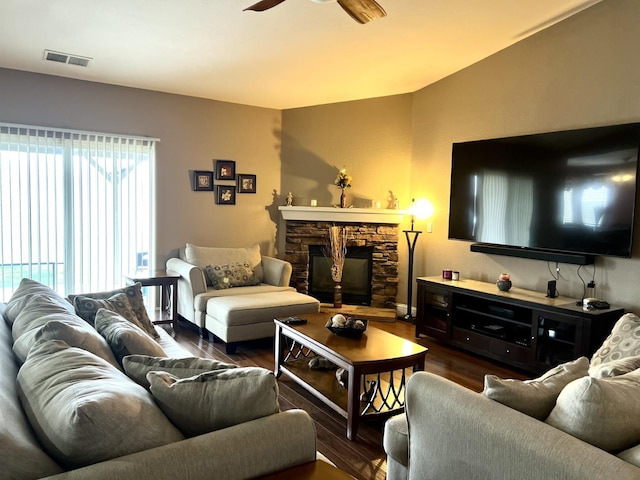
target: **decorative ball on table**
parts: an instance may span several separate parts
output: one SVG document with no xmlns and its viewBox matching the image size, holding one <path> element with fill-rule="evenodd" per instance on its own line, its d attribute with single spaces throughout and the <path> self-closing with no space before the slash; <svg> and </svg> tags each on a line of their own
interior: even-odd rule
<svg viewBox="0 0 640 480">
<path fill-rule="evenodd" d="M 497 283 L 498 289 L 505 292 L 509 290 L 512 286 L 512 282 L 510 280 L 510 275 L 507 273 L 503 273 L 499 275 Z"/>
<path fill-rule="evenodd" d="M 327 322 L 325 326 L 333 333 L 337 335 L 356 338 L 361 336 L 365 331 L 367 327 L 368 321 L 365 319 L 354 317 L 348 317 L 348 318 L 341 314 L 334 314 Z"/>
</svg>

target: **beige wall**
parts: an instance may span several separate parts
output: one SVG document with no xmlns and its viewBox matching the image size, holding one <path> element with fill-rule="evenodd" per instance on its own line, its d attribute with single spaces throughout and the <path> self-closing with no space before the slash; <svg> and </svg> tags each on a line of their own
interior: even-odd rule
<svg viewBox="0 0 640 480">
<path fill-rule="evenodd" d="M 188 241 L 196 244 L 216 246 L 247 246 L 259 242 L 264 253 L 275 253 L 276 216 L 272 218 L 273 189 L 280 191 L 281 176 L 279 147 L 281 111 L 80 81 L 56 77 L 0 69 L 0 121 L 104 132 L 132 134 L 161 138 L 157 150 L 157 264 L 162 265 L 169 254 Z M 190 170 L 213 170 L 213 159 L 235 159 L 237 173 L 257 174 L 257 193 L 237 195 L 235 206 L 214 204 L 214 192 L 195 192 L 191 191 Z"/>
<path fill-rule="evenodd" d="M 640 121 L 640 66 L 636 60 L 640 36 L 640 3 L 636 0 L 608 0 L 435 84 L 411 94 L 304 108 L 278 111 L 0 69 L 0 121 L 143 135 L 161 138 L 158 153 L 158 256 L 161 262 L 175 248 L 188 241 L 210 245 L 247 245 L 258 241 L 268 253 L 282 252 L 283 240 L 277 208 L 289 190 L 294 194 L 296 204 L 308 205 L 312 197 L 322 206 L 337 203 L 339 190 L 332 184 L 338 169 L 345 165 L 355 181 L 348 195 L 356 207 L 378 200 L 385 206 L 388 189 L 394 190 L 404 208 L 412 197 L 428 197 L 436 206 L 432 234 L 424 233 L 417 244 L 415 273 L 419 276 L 439 274 L 443 267 L 456 268 L 463 277 L 493 281 L 500 271 L 510 271 L 515 285 L 544 291 L 550 276 L 546 262 L 470 253 L 468 242 L 448 241 L 447 232 L 451 143 L 459 141 L 635 121 Z M 188 174 L 193 169 L 212 170 L 214 158 L 236 159 L 239 173 L 257 173 L 258 194 L 237 196 L 237 206 L 215 206 L 212 193 L 191 192 Z M 597 264 L 598 296 L 640 313 L 640 300 L 634 292 L 640 266 L 638 259 L 599 258 Z M 560 265 L 561 279 L 557 286 L 562 294 L 580 297 L 583 291 L 574 266 Z M 406 247 L 400 238 L 400 304 L 406 297 Z M 640 245 L 636 229 L 636 253 Z"/>
<path fill-rule="evenodd" d="M 390 189 L 399 199 L 401 208 L 407 204 L 409 193 L 412 139 L 412 94 L 407 94 L 366 100 L 287 110 L 283 111 L 282 158 L 282 192 L 293 192 L 295 205 L 310 205 L 310 199 L 316 199 L 319 206 L 331 206 L 339 203 L 340 190 L 333 183 L 339 170 L 344 167 L 353 178 L 352 187 L 347 190 L 349 204 L 355 207 L 370 208 L 373 202 L 381 202 L 382 207 L 386 208 Z M 283 234 L 278 237 L 284 243 Z"/>
<path fill-rule="evenodd" d="M 462 277 L 493 281 L 501 271 L 509 271 L 516 286 L 546 291 L 546 282 L 551 279 L 546 262 L 473 253 L 469 251 L 469 242 L 449 241 L 447 237 L 451 143 L 459 141 L 640 121 L 640 64 L 636 61 L 640 37 L 640 3 L 635 0 L 606 1 L 435 84 L 416 92 L 414 96 L 413 154 L 411 192 L 429 197 L 436 206 L 432 234 L 426 234 L 419 245 L 416 271 L 417 275 L 438 275 L 445 266 L 460 270 Z M 597 258 L 597 295 L 640 313 L 640 299 L 637 294 L 640 265 L 638 257 L 640 227 L 636 220 L 635 259 Z M 581 298 L 582 284 L 576 274 L 577 266 L 561 264 L 558 288 L 561 294 Z"/>
</svg>

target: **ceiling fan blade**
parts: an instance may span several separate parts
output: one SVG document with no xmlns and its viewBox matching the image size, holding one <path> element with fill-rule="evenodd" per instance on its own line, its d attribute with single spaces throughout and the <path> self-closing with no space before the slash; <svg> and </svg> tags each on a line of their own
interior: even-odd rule
<svg viewBox="0 0 640 480">
<path fill-rule="evenodd" d="M 385 10 L 374 0 L 337 0 L 340 6 L 357 22 L 363 24 L 374 20 L 386 16 Z"/>
<path fill-rule="evenodd" d="M 276 6 L 286 0 L 261 0 L 255 4 L 248 7 L 243 10 L 260 11 L 264 11 Z"/>
</svg>

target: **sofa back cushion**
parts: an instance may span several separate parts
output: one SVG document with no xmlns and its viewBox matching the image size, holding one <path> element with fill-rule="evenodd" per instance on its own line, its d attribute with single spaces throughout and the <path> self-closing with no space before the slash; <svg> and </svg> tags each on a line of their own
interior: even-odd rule
<svg viewBox="0 0 640 480">
<path fill-rule="evenodd" d="M 178 441 L 184 438 L 160 411 L 147 391 L 132 381 L 123 373 L 104 360 L 79 348 L 71 347 L 60 341 L 42 341 L 33 346 L 17 377 L 18 391 L 24 409 L 37 436 L 47 452 L 60 463 L 69 468 L 75 468 Z"/>
<path fill-rule="evenodd" d="M 279 411 L 278 394 L 278 386 L 273 372 L 259 367 L 241 367 L 232 369 L 220 369 L 204 373 L 191 377 L 180 379 L 168 372 L 154 371 L 147 373 L 147 379 L 150 385 L 150 389 L 158 405 L 171 421 L 187 436 L 193 436 L 224 428 L 275 413 Z"/>
<path fill-rule="evenodd" d="M 25 361 L 31 348 L 40 340 L 59 340 L 63 341 L 70 346 L 81 348 L 94 354 L 118 368 L 119 366 L 106 340 L 90 325 L 85 321 L 74 315 L 69 314 L 66 318 L 51 319 L 41 326 L 27 331 L 16 340 L 13 345 L 13 351 L 21 363 Z"/>
<path fill-rule="evenodd" d="M 247 248 L 232 248 L 202 247 L 187 243 L 184 252 L 184 256 L 183 260 L 204 270 L 209 265 L 227 265 L 233 263 L 247 263 L 254 273 L 259 282 L 262 282 L 264 278 L 264 272 L 262 266 L 262 259 L 259 245 L 257 244 Z"/>
<path fill-rule="evenodd" d="M 565 387 L 558 397 L 556 404 L 546 421 L 549 424 L 601 449 L 611 452 L 618 452 L 640 443 L 640 424 L 637 420 L 640 416 L 640 369 L 626 374 L 612 377 L 598 378 L 587 376 L 572 382 Z"/>
<path fill-rule="evenodd" d="M 32 430 L 21 406 L 17 391 L 16 379 L 18 367 L 14 360 L 10 346 L 12 341 L 10 329 L 7 323 L 0 321 L 0 374 L 0 445 L 2 449 L 2 463 L 0 467 L 0 477 L 10 479 L 35 479 L 57 474 L 64 470 L 43 451 Z"/>
<path fill-rule="evenodd" d="M 12 325 L 18 314 L 23 310 L 26 305 L 30 303 L 34 297 L 39 296 L 49 298 L 51 302 L 73 313 L 73 307 L 52 289 L 49 287 L 29 278 L 23 278 L 7 303 L 5 313 L 5 319 Z"/>
</svg>

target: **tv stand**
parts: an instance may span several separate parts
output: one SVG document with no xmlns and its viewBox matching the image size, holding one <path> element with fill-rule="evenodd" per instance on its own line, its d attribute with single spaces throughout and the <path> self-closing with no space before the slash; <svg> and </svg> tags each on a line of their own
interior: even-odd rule
<svg viewBox="0 0 640 480">
<path fill-rule="evenodd" d="M 471 280 L 447 280 L 437 277 L 418 277 L 416 329 L 416 337 L 426 335 L 446 343 L 533 373 L 542 373 L 554 366 L 584 356 L 590 357 L 609 334 L 614 324 L 624 312 L 624 308 L 614 307 L 604 310 L 585 310 L 576 304 L 578 299 L 560 296 L 548 299 L 544 293 L 517 288 L 513 288 L 507 292 L 500 291 L 495 284 Z"/>
</svg>

